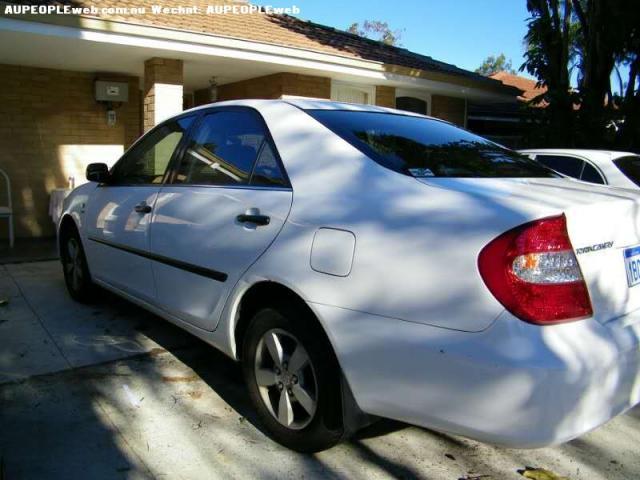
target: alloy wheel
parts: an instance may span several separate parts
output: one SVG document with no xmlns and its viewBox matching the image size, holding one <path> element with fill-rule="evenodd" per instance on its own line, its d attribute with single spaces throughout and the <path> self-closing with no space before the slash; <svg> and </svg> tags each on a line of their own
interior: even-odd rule
<svg viewBox="0 0 640 480">
<path fill-rule="evenodd" d="M 299 340 L 291 334 L 281 329 L 271 329 L 264 333 L 257 345 L 254 366 L 255 378 L 261 398 L 271 415 L 282 425 L 290 429 L 298 430 L 304 428 L 313 420 L 317 407 L 317 399 L 318 391 L 316 374 L 309 355 Z"/>
<path fill-rule="evenodd" d="M 77 239 L 72 237 L 68 239 L 66 246 L 66 255 L 64 267 L 66 275 L 73 290 L 78 291 L 81 289 L 84 275 L 83 271 L 84 267 L 82 255 L 79 243 Z"/>
</svg>

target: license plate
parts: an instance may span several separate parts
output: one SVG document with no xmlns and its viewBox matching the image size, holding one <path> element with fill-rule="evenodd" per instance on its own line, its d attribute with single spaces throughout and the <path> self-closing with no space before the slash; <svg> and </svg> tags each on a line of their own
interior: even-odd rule
<svg viewBox="0 0 640 480">
<path fill-rule="evenodd" d="M 624 249 L 624 256 L 628 285 L 630 288 L 640 283 L 640 246 Z"/>
</svg>

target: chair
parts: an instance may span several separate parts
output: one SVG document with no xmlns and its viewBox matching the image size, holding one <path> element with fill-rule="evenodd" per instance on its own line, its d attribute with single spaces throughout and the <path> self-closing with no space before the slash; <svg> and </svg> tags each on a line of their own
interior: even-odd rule
<svg viewBox="0 0 640 480">
<path fill-rule="evenodd" d="M 4 171 L 0 169 L 0 176 L 4 177 L 6 187 L 7 195 L 7 204 L 5 205 L 0 204 L 0 219 L 7 219 L 9 227 L 9 239 L 10 247 L 13 248 L 14 244 L 14 232 L 13 217 L 12 204 L 11 187 L 10 180 L 8 176 Z"/>
</svg>

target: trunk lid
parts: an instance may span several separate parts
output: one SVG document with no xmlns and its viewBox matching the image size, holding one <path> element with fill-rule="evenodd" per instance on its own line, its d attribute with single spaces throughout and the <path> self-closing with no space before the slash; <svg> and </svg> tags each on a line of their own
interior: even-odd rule
<svg viewBox="0 0 640 480">
<path fill-rule="evenodd" d="M 421 182 L 433 187 L 451 189 L 486 198 L 495 203 L 501 203 L 522 212 L 526 211 L 531 220 L 562 213 L 566 215 L 569 236 L 589 292 L 596 320 L 604 324 L 640 308 L 640 194 L 632 190 L 606 187 L 565 179 L 465 179 L 443 178 L 418 178 Z M 634 257 L 638 260 L 638 265 L 627 268 L 627 263 L 632 262 Z M 637 270 L 637 276 L 633 273 L 632 268 Z M 627 256 L 629 260 L 625 261 L 625 251 Z"/>
<path fill-rule="evenodd" d="M 567 226 L 577 259 L 588 287 L 596 320 L 602 323 L 609 322 L 640 308 L 640 285 L 629 283 L 624 252 L 629 251 L 629 262 L 635 259 L 640 260 L 640 249 L 635 253 L 632 248 L 640 245 L 640 200 L 637 196 L 634 200 L 621 198 L 614 201 L 584 205 L 575 205 L 566 210 Z M 640 276 L 639 270 L 634 276 Z"/>
</svg>

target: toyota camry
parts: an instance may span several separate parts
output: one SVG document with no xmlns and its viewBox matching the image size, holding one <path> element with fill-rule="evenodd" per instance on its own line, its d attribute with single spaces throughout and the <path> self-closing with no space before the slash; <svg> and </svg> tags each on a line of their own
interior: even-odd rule
<svg viewBox="0 0 640 480">
<path fill-rule="evenodd" d="M 66 200 L 58 228 L 61 259 L 69 294 L 81 303 L 93 300 L 99 287 L 110 290 L 194 334 L 241 363 L 248 394 L 267 433 L 291 449 L 308 452 L 328 448 L 380 416 L 511 447 L 535 447 L 567 441 L 594 428 L 635 405 L 640 399 L 640 197 L 631 191 L 589 184 L 562 177 L 539 163 L 439 119 L 379 107 L 310 100 L 247 100 L 217 103 L 186 111 L 159 124 L 135 143 L 111 169 L 102 163 L 87 166 L 87 183 L 75 189 Z"/>
</svg>

